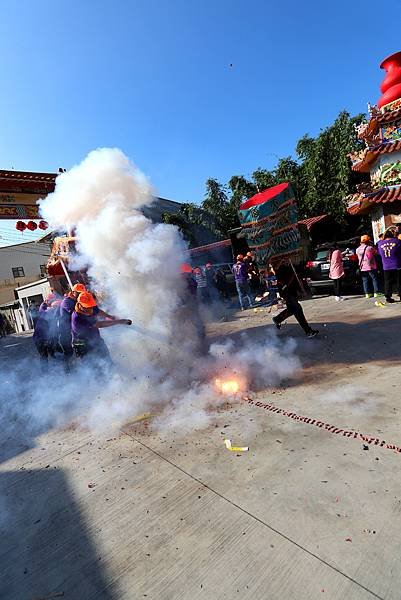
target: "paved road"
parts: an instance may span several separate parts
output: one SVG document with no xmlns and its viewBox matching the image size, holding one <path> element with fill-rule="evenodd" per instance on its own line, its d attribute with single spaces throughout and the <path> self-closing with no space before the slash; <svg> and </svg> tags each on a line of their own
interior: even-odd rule
<svg viewBox="0 0 401 600">
<path fill-rule="evenodd" d="M 27 600 L 64 592 L 64 599 L 151 599 L 155 600 L 230 599 L 235 598 L 259 600 L 372 599 L 400 600 L 401 594 L 401 453 L 316 426 L 317 421 L 400 445 L 400 350 L 401 303 L 381 309 L 357 296 L 339 305 L 324 297 L 303 304 L 308 317 L 322 332 L 319 340 L 305 341 L 291 319 L 278 335 L 295 337 L 303 366 L 294 381 L 280 387 L 251 393 L 253 405 L 241 400 L 226 407 L 209 428 L 180 439 L 172 431 L 161 434 L 152 429 L 152 420 L 128 424 L 120 434 L 106 438 L 72 428 L 45 432 L 33 439 L 10 439 L 2 445 L 0 471 L 0 599 Z M 248 312 L 209 327 L 210 340 L 230 334 L 235 340 L 245 329 L 254 340 L 264 338 L 267 312 Z M 227 437 L 250 447 L 248 454 L 227 452 L 222 441 Z M 3 340 L 0 358 L 4 366 L 4 350 L 20 352 L 17 346 L 5 349 Z M 281 412 L 272 412 L 255 403 L 275 405 Z M 295 420 L 294 414 L 309 417 L 316 423 Z"/>
</svg>

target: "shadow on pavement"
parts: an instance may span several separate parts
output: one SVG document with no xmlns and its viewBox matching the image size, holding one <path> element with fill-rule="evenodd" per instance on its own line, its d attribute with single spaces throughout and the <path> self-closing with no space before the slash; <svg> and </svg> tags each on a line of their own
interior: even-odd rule
<svg viewBox="0 0 401 600">
<path fill-rule="evenodd" d="M 319 336 L 308 341 L 297 322 L 291 322 L 284 325 L 280 331 L 276 330 L 271 320 L 271 315 L 267 315 L 265 323 L 239 331 L 233 332 L 227 336 L 215 335 L 209 338 L 210 343 L 227 338 L 232 339 L 238 347 L 242 345 L 247 341 L 254 342 L 265 342 L 268 334 L 275 332 L 278 338 L 284 340 L 289 337 L 295 338 L 298 346 L 297 353 L 306 367 L 315 364 L 323 365 L 336 363 L 349 365 L 385 361 L 393 363 L 401 361 L 401 345 L 399 341 L 399 333 L 401 329 L 401 313 L 400 316 L 392 316 L 387 318 L 369 319 L 354 323 L 349 323 L 337 321 L 327 323 L 320 321 L 308 320 L 311 326 L 319 330 Z"/>
<path fill-rule="evenodd" d="M 0 562 L 1 566 L 0 597 L 9 600 L 31 600 L 64 593 L 64 598 L 88 600 L 110 600 L 113 595 L 112 590 L 108 587 L 101 556 L 91 541 L 83 519 L 75 502 L 65 476 L 59 469 L 10 472 L 0 474 Z"/>
</svg>

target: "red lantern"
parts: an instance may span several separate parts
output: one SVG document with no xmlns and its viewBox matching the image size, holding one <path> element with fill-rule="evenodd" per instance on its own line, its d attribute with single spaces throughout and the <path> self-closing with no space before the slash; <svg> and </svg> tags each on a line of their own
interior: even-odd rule
<svg viewBox="0 0 401 600">
<path fill-rule="evenodd" d="M 26 228 L 26 224 L 22 221 L 17 221 L 16 224 L 15 228 L 21 232 L 23 232 Z"/>
<path fill-rule="evenodd" d="M 38 225 L 39 229 L 44 230 L 46 230 L 49 226 L 47 222 L 43 220 L 41 220 Z"/>
<path fill-rule="evenodd" d="M 37 224 L 33 221 L 29 221 L 26 226 L 30 231 L 33 231 L 37 229 Z"/>
</svg>

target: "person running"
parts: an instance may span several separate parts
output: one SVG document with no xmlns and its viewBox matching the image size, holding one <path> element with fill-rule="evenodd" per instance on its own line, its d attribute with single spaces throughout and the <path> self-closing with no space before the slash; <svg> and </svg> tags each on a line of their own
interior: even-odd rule
<svg viewBox="0 0 401 600">
<path fill-rule="evenodd" d="M 248 266 L 246 262 L 244 262 L 244 257 L 241 253 L 237 257 L 237 262 L 233 265 L 232 270 L 234 274 L 235 281 L 236 287 L 238 294 L 241 311 L 245 310 L 244 304 L 244 300 L 247 299 L 250 309 L 253 305 L 251 295 L 248 282 Z"/>
<path fill-rule="evenodd" d="M 284 264 L 279 267 L 276 273 L 280 295 L 286 301 L 286 309 L 272 318 L 273 322 L 277 329 L 281 329 L 281 323 L 291 316 L 294 316 L 309 339 L 318 335 L 319 331 L 312 328 L 306 320 L 301 304 L 299 303 L 298 296 L 303 291 L 299 280 L 292 266 Z"/>
<path fill-rule="evenodd" d="M 369 235 L 362 235 L 360 241 L 360 246 L 355 250 L 358 257 L 359 265 L 359 269 L 361 274 L 363 287 L 366 299 L 372 297 L 370 286 L 371 284 L 373 287 L 373 294 L 375 298 L 380 296 L 379 291 L 379 287 L 376 258 L 377 252 L 376 248 L 372 245 L 371 240 Z"/>
<path fill-rule="evenodd" d="M 333 249 L 330 256 L 330 266 L 329 277 L 333 280 L 334 286 L 335 301 L 343 301 L 344 299 L 341 295 L 341 280 L 344 276 L 344 269 L 343 265 L 342 254 L 339 248 L 337 243 L 333 244 Z"/>
<path fill-rule="evenodd" d="M 77 358 L 82 358 L 89 355 L 96 359 L 102 359 L 107 362 L 111 363 L 110 355 L 107 347 L 100 334 L 99 329 L 123 324 L 126 325 L 131 325 L 132 321 L 128 319 L 119 319 L 110 316 L 109 320 L 99 321 L 99 316 L 107 314 L 98 308 L 96 300 L 90 292 L 85 291 L 80 293 L 77 299 L 75 307 L 71 317 L 71 321 L 72 341 L 74 352 Z"/>
<path fill-rule="evenodd" d="M 378 251 L 382 259 L 384 279 L 384 290 L 387 304 L 395 302 L 391 295 L 396 288 L 401 300 L 401 279 L 400 275 L 401 263 L 401 242 L 395 235 L 392 230 L 387 230 L 384 235 L 384 239 L 379 241 L 377 245 Z"/>
</svg>

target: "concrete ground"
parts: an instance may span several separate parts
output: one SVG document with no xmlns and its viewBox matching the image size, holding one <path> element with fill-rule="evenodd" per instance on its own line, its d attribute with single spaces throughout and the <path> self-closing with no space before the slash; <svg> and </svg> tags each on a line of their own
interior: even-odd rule
<svg viewBox="0 0 401 600">
<path fill-rule="evenodd" d="M 401 446 L 400 415 L 401 303 L 377 309 L 371 301 L 356 296 L 338 304 L 331 298 L 319 298 L 303 303 L 308 320 L 320 330 L 320 338 L 307 341 L 291 318 L 278 335 L 295 337 L 303 366 L 294 380 L 280 387 L 250 393 L 254 405 L 241 400 L 220 411 L 213 426 L 184 438 L 152 431 L 152 420 L 131 423 L 119 435 L 104 439 L 74 428 L 47 432 L 33 440 L 2 439 L 0 473 L 0 599 L 23 600 L 63 597 L 70 600 L 165 600 L 226 599 L 257 600 L 372 599 L 400 600 L 401 596 L 401 454 L 387 448 L 340 435 L 257 406 L 255 402 L 267 402 L 285 410 Z M 209 325 L 209 339 L 238 338 L 245 329 L 253 339 L 264 339 L 270 319 L 267 309 L 234 313 L 228 321 Z M 0 360 L 2 364 L 25 353 L 31 340 L 10 337 L 0 341 Z M 225 437 L 237 445 L 249 445 L 249 453 L 229 452 L 222 443 Z"/>
</svg>

